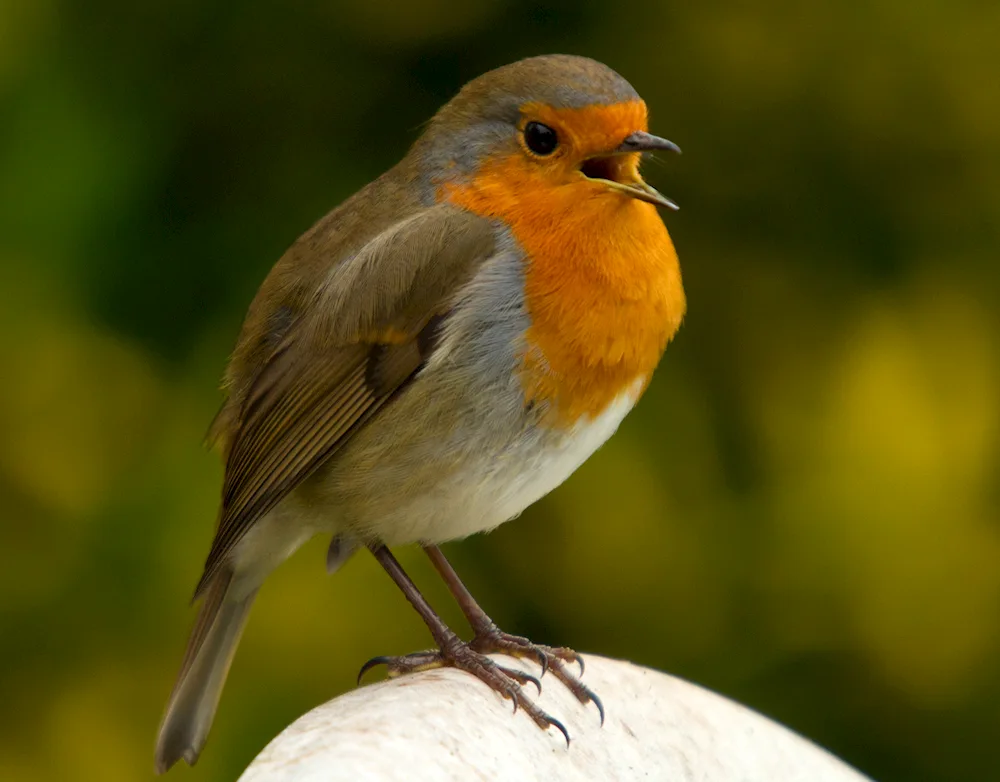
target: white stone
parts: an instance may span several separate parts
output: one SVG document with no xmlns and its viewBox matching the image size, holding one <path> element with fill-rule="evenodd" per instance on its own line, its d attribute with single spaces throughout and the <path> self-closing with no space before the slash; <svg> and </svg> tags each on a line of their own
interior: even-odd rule
<svg viewBox="0 0 1000 782">
<path fill-rule="evenodd" d="M 541 731 L 524 713 L 511 714 L 511 705 L 468 674 L 452 669 L 429 671 L 367 686 L 341 696 L 304 715 L 275 738 L 248 767 L 240 782 L 336 782 L 340 780 L 402 780 L 423 781 L 509 780 L 551 782 L 566 780 L 660 780 L 675 782 L 861 782 L 866 778 L 817 746 L 745 707 L 682 680 L 625 662 L 587 655 L 585 681 L 603 700 L 608 718 L 602 728 L 594 705 L 583 707 L 550 673 L 543 678 L 543 695 L 535 701 L 567 727 L 573 739 L 569 748 L 558 730 Z"/>
</svg>

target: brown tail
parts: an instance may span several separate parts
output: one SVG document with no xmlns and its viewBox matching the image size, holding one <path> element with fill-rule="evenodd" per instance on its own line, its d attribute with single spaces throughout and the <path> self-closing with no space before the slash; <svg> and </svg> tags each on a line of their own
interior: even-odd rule
<svg viewBox="0 0 1000 782">
<path fill-rule="evenodd" d="M 171 695 L 159 730 L 155 752 L 156 772 L 161 775 L 182 757 L 190 766 L 197 760 L 211 726 L 225 679 L 256 591 L 236 598 L 231 595 L 232 572 L 225 570 L 215 575 L 205 590 L 204 600 L 190 638 L 177 682 Z"/>
</svg>

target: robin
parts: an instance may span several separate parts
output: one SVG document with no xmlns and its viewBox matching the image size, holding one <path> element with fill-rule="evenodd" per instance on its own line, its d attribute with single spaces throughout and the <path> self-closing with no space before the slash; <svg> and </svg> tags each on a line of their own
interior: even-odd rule
<svg viewBox="0 0 1000 782">
<path fill-rule="evenodd" d="M 193 765 L 206 740 L 229 666 L 255 595 L 268 574 L 314 534 L 332 534 L 327 564 L 332 572 L 359 548 L 369 549 L 425 621 L 438 649 L 404 656 L 375 658 L 361 670 L 384 663 L 390 676 L 447 665 L 469 672 L 522 708 L 542 728 L 567 729 L 528 699 L 521 687 L 538 679 L 492 661 L 490 652 L 535 659 L 585 703 L 602 704 L 566 664 L 581 660 L 572 650 L 545 646 L 500 631 L 460 581 L 437 544 L 496 528 L 560 485 L 611 435 L 642 394 L 686 309 L 677 257 L 656 207 L 677 207 L 640 178 L 639 165 L 644 151 L 680 151 L 672 142 L 647 133 L 647 108 L 627 80 L 590 58 L 558 55 L 529 58 L 500 68 L 469 82 L 434 118 L 403 160 L 321 219 L 282 256 L 262 285 L 249 310 L 225 376 L 226 400 L 208 434 L 224 455 L 225 474 L 219 523 L 195 596 L 202 604 L 159 732 L 155 764 L 161 773 L 181 758 Z M 470 622 L 474 639 L 464 643 L 434 612 L 387 547 L 421 544 Z"/>
</svg>

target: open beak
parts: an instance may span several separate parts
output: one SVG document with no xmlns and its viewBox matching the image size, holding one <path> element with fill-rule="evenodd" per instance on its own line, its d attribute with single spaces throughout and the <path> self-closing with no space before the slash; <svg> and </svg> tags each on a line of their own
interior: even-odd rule
<svg viewBox="0 0 1000 782">
<path fill-rule="evenodd" d="M 581 165 L 581 172 L 589 178 L 602 181 L 605 186 L 622 192 L 636 199 L 675 210 L 680 209 L 673 201 L 661 194 L 641 178 L 638 171 L 638 156 L 629 153 L 663 150 L 680 154 L 681 150 L 677 145 L 670 141 L 643 131 L 638 131 L 627 136 L 623 142 L 609 154 L 589 158 Z"/>
</svg>

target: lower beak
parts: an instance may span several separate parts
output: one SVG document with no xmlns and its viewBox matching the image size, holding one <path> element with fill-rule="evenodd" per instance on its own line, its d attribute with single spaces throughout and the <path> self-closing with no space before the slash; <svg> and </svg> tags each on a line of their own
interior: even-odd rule
<svg viewBox="0 0 1000 782">
<path fill-rule="evenodd" d="M 671 200 L 660 193 L 642 179 L 638 172 L 638 155 L 633 155 L 633 162 L 627 163 L 623 160 L 614 167 L 615 175 L 599 177 L 606 186 L 620 191 L 633 198 L 677 211 L 679 207 Z M 631 134 L 608 156 L 613 158 L 634 153 L 662 150 L 680 154 L 680 147 L 668 140 L 640 130 Z M 585 166 L 584 173 L 588 173 Z"/>
<path fill-rule="evenodd" d="M 626 183 L 608 180 L 604 182 L 607 186 L 620 191 L 638 200 L 665 207 L 675 211 L 679 209 L 678 205 L 641 179 Z"/>
</svg>

